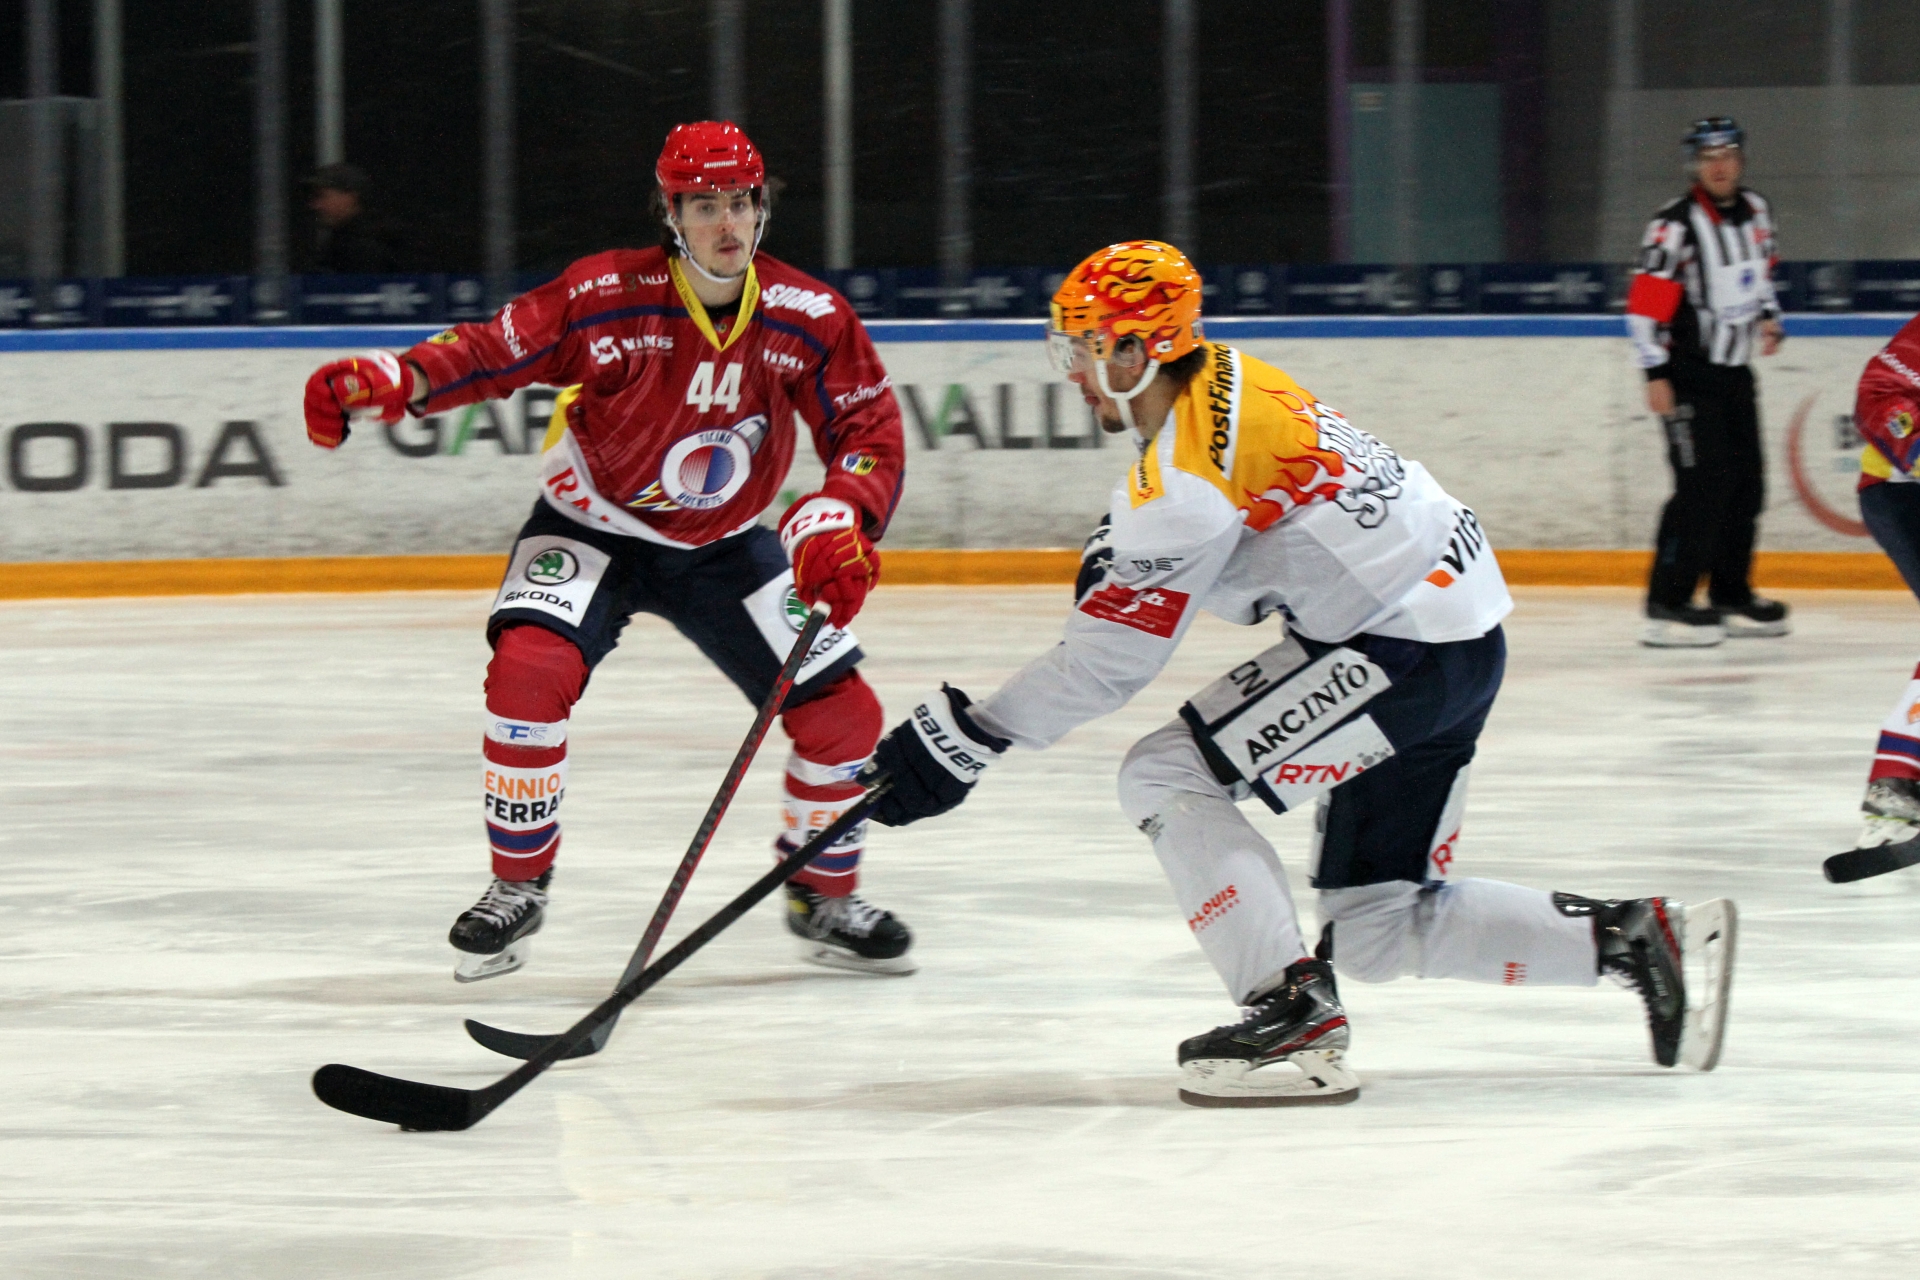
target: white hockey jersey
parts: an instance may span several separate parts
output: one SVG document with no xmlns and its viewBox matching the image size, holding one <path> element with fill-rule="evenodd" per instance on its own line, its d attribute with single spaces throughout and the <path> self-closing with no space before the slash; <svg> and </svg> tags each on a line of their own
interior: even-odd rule
<svg viewBox="0 0 1920 1280">
<path fill-rule="evenodd" d="M 1158 675 L 1200 609 L 1247 626 L 1278 612 L 1296 634 L 1333 643 L 1366 633 L 1435 643 L 1473 639 L 1492 629 L 1512 608 L 1504 580 L 1474 513 L 1450 497 L 1418 462 L 1406 461 L 1278 370 L 1229 347 L 1208 343 L 1206 364 L 1184 389 L 1136 466 L 1114 488 L 1109 517 L 1112 558 L 1103 580 L 1084 594 L 1069 618 L 1062 641 L 973 708 L 982 726 L 1029 748 L 1045 747 L 1079 724 L 1117 710 Z"/>
</svg>

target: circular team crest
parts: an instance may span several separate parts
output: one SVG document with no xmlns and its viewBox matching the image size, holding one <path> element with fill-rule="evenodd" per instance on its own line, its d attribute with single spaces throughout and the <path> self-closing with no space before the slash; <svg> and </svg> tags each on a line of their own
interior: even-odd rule
<svg viewBox="0 0 1920 1280">
<path fill-rule="evenodd" d="M 681 507 L 696 510 L 709 510 L 723 505 L 743 487 L 751 471 L 752 451 L 743 436 L 731 429 L 720 428 L 702 431 L 678 441 L 667 451 L 661 468 L 660 483 L 663 494 Z"/>
<path fill-rule="evenodd" d="M 579 571 L 578 561 L 571 553 L 559 548 L 551 548 L 535 556 L 525 569 L 524 575 L 528 581 L 541 585 L 554 586 L 563 584 L 573 579 Z"/>
</svg>

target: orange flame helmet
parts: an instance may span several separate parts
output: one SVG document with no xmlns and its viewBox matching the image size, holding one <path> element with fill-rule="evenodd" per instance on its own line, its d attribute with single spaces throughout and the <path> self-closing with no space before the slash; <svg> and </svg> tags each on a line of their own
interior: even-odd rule
<svg viewBox="0 0 1920 1280">
<path fill-rule="evenodd" d="M 1084 340 L 1092 359 L 1106 361 L 1120 340 L 1135 336 L 1145 344 L 1147 357 L 1159 364 L 1167 364 L 1197 349 L 1203 338 L 1201 318 L 1202 278 L 1181 250 L 1163 242 L 1137 239 L 1110 245 L 1089 256 L 1070 272 L 1051 300 L 1051 330 L 1060 340 Z"/>
</svg>

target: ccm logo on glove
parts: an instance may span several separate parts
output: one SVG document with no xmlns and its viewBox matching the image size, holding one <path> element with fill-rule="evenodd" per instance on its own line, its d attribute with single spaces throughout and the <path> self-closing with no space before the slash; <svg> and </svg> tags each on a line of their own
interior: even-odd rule
<svg viewBox="0 0 1920 1280">
<path fill-rule="evenodd" d="M 868 591 L 879 580 L 880 556 L 861 529 L 859 514 L 849 502 L 822 494 L 810 494 L 796 501 L 781 518 L 779 538 L 793 565 L 796 593 L 808 607 L 822 600 L 830 607 L 830 625 L 845 627 L 858 612 Z"/>
</svg>

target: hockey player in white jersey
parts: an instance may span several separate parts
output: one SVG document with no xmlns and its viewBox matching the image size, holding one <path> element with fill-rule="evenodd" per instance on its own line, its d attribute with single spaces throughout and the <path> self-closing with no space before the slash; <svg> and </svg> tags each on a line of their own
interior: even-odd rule
<svg viewBox="0 0 1920 1280">
<path fill-rule="evenodd" d="M 1351 1102 L 1360 1084 L 1344 1060 L 1350 1034 L 1333 975 L 1374 982 L 1410 975 L 1516 985 L 1590 985 L 1609 973 L 1643 996 L 1658 1063 L 1716 1064 L 1732 958 L 1734 909 L 1722 901 L 1687 909 L 1669 897 L 1605 901 L 1452 875 L 1471 757 L 1502 676 L 1508 591 L 1475 514 L 1449 496 L 1418 462 L 1404 460 L 1277 369 L 1201 336 L 1199 275 L 1172 246 L 1143 240 L 1110 246 L 1079 265 L 1054 296 L 1049 344 L 1056 363 L 1111 431 L 1132 430 L 1142 450 L 1089 546 L 1064 639 L 978 703 L 945 685 L 881 741 L 869 774 L 891 779 L 875 818 L 896 826 L 951 810 L 1011 745 L 1042 750 L 1076 726 L 1118 709 L 1157 676 L 1200 608 L 1244 626 L 1279 616 L 1279 640 L 1193 696 L 1174 719 L 1133 746 L 1119 772 L 1124 812 L 1147 835 L 1201 948 L 1246 1016 L 1181 1044 L 1182 1099 L 1206 1107 Z M 1278 856 L 1236 806 L 1255 796 L 1278 812 L 1318 803 L 1312 873 L 1325 926 L 1317 955 L 1309 952 Z"/>
</svg>

